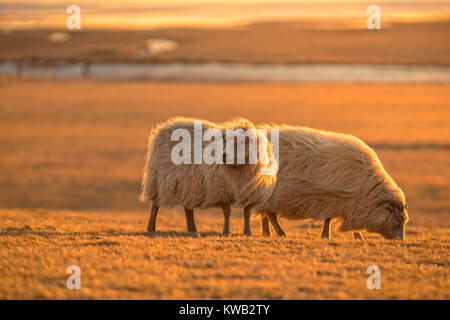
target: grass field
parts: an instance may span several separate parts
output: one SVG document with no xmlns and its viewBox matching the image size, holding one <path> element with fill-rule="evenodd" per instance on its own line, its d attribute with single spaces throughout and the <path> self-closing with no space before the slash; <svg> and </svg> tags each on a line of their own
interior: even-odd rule
<svg viewBox="0 0 450 320">
<path fill-rule="evenodd" d="M 147 215 L 124 212 L 95 212 L 36 210 L 1 210 L 0 214 L 3 222 L 0 240 L 1 277 L 0 298 L 56 299 L 77 298 L 132 299 L 138 298 L 165 299 L 361 299 L 450 298 L 449 262 L 450 228 L 416 226 L 408 228 L 408 241 L 404 243 L 384 240 L 377 236 L 368 236 L 364 243 L 352 239 L 351 234 L 336 234 L 333 241 L 319 239 L 320 227 L 296 223 L 285 224 L 289 233 L 287 238 L 264 238 L 258 235 L 250 238 L 241 235 L 242 218 L 238 215 L 233 216 L 233 235 L 227 239 L 220 236 L 222 220 L 220 215 L 200 214 L 197 217 L 200 234 L 197 238 L 185 232 L 184 215 L 168 210 L 161 213 L 158 233 L 150 235 L 144 232 Z M 74 264 L 81 267 L 81 290 L 67 290 L 65 268 Z M 377 264 L 381 269 L 381 290 L 369 290 L 366 285 L 368 265 Z"/>
<path fill-rule="evenodd" d="M 383 29 L 377 32 L 365 28 L 364 18 L 361 22 L 364 29 L 336 30 L 310 30 L 311 25 L 299 22 L 283 23 L 278 22 L 257 24 L 234 28 L 170 28 L 147 31 L 122 31 L 114 30 L 92 31 L 86 30 L 70 32 L 71 39 L 64 43 L 52 43 L 47 40 L 52 31 L 35 29 L 0 34 L 0 60 L 40 59 L 51 60 L 59 59 L 89 61 L 135 61 L 139 60 L 157 62 L 218 62 L 275 63 L 334 63 L 393 64 L 450 65 L 450 21 L 423 23 L 395 23 L 391 25 L 383 25 Z M 146 39 L 170 39 L 178 44 L 177 49 L 160 55 L 153 55 L 146 57 L 136 54 L 145 47 Z"/>
<path fill-rule="evenodd" d="M 109 298 L 204 299 L 208 298 L 255 299 L 373 299 L 450 298 L 450 181 L 450 85 L 331 84 L 173 83 L 20 80 L 2 79 L 0 86 L 0 298 L 14 299 L 23 298 Z M 177 209 L 162 209 L 158 217 L 157 234 L 146 234 L 148 205 L 137 202 L 148 132 L 153 125 L 174 115 L 193 116 L 219 122 L 241 115 L 256 123 L 271 122 L 302 125 L 354 134 L 373 145 L 385 167 L 405 192 L 409 206 L 410 222 L 407 226 L 407 242 L 387 241 L 376 235 L 366 235 L 366 242 L 354 241 L 349 233 L 335 233 L 332 241 L 319 240 L 320 227 L 318 223 L 282 221 L 288 233 L 287 239 L 260 237 L 258 220 L 252 222 L 254 238 L 242 237 L 242 214 L 236 209 L 233 213 L 231 238 L 220 237 L 222 214 L 216 210 L 199 211 L 196 215 L 199 236 L 185 233 L 184 215 Z M 71 264 L 80 265 L 82 273 L 82 290 L 66 289 L 66 268 Z M 377 264 L 381 269 L 381 290 L 367 290 L 367 266 Z"/>
</svg>

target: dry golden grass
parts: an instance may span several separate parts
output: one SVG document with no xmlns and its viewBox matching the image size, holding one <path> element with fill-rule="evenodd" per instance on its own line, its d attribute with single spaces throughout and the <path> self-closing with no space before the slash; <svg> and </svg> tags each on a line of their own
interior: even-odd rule
<svg viewBox="0 0 450 320">
<path fill-rule="evenodd" d="M 243 116 L 256 123 L 273 122 L 300 125 L 354 134 L 370 144 L 417 145 L 431 142 L 441 145 L 450 145 L 450 85 L 310 84 L 243 84 L 116 82 L 72 81 L 5 81 L 0 88 L 0 208 L 107 209 L 136 210 L 146 208 L 136 201 L 143 167 L 149 130 L 154 124 L 176 115 L 193 116 L 214 121 L 224 121 L 237 116 Z M 449 148 L 408 150 L 376 149 L 384 165 L 404 190 L 412 209 L 440 214 L 449 212 L 450 182 Z"/>
<path fill-rule="evenodd" d="M 408 241 L 404 243 L 384 240 L 377 236 L 368 236 L 364 243 L 352 239 L 350 234 L 336 234 L 333 241 L 319 239 L 320 227 L 297 223 L 286 224 L 289 235 L 286 239 L 241 236 L 242 216 L 233 216 L 232 236 L 226 239 L 220 236 L 222 220 L 221 214 L 197 214 L 198 226 L 201 231 L 198 238 L 185 233 L 184 216 L 174 211 L 164 210 L 160 213 L 159 232 L 150 236 L 144 231 L 147 215 L 134 213 L 84 212 L 37 210 L 1 210 L 0 253 L 1 266 L 0 273 L 0 298 L 49 299 L 85 298 L 124 299 L 369 299 L 450 299 L 450 277 L 449 270 L 450 228 L 430 227 L 408 227 Z M 73 264 L 81 266 L 81 290 L 67 290 L 66 285 L 66 268 Z M 381 269 L 381 290 L 369 290 L 366 285 L 368 265 L 377 264 Z"/>
<path fill-rule="evenodd" d="M 286 298 L 300 299 L 307 298 L 449 298 L 450 180 L 450 104 L 449 85 L 313 84 L 268 84 L 180 83 L 3 80 L 0 84 L 0 209 L 0 298 Z M 283 222 L 288 232 L 286 239 L 260 237 L 258 221 L 252 221 L 255 238 L 242 237 L 242 217 L 239 211 L 234 212 L 231 238 L 221 238 L 222 214 L 214 209 L 196 214 L 200 237 L 196 238 L 185 233 L 184 216 L 177 210 L 161 209 L 155 236 L 145 233 L 148 206 L 137 201 L 148 132 L 152 125 L 174 115 L 195 116 L 218 122 L 236 116 L 247 117 L 256 123 L 272 121 L 351 133 L 374 145 L 388 144 L 392 147 L 376 149 L 385 167 L 405 192 L 410 208 L 410 222 L 407 228 L 407 242 L 402 243 L 384 240 L 376 235 L 368 235 L 365 243 L 352 240 L 350 234 L 336 233 L 332 242 L 319 240 L 320 225 L 301 222 Z M 65 286 L 67 265 L 76 264 L 82 268 L 82 290 L 68 290 Z M 382 290 L 366 289 L 366 267 L 377 263 L 382 269 Z M 430 143 L 437 144 L 432 148 L 414 148 Z M 405 145 L 410 147 L 404 150 L 398 148 Z"/>
</svg>

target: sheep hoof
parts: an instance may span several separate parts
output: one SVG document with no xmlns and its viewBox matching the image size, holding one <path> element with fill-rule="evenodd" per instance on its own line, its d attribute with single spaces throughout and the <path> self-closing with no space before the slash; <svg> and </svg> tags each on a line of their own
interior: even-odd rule
<svg viewBox="0 0 450 320">
<path fill-rule="evenodd" d="M 331 236 L 326 234 L 322 234 L 321 237 L 321 239 L 330 240 L 331 240 Z"/>
<path fill-rule="evenodd" d="M 228 237 L 230 234 L 230 232 L 228 231 L 223 231 L 222 235 L 225 237 Z"/>
<path fill-rule="evenodd" d="M 189 231 L 188 230 L 187 235 L 191 237 L 198 238 L 199 236 L 198 232 L 196 231 Z"/>
<path fill-rule="evenodd" d="M 252 235 L 251 231 L 245 231 L 244 234 L 246 236 L 250 236 L 248 237 L 252 236 Z"/>
</svg>

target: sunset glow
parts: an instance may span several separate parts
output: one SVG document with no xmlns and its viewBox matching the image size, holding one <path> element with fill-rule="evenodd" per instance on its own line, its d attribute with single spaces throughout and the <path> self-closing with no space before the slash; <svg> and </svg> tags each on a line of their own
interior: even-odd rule
<svg viewBox="0 0 450 320">
<path fill-rule="evenodd" d="M 90 29 L 106 28 L 123 29 L 143 29 L 172 26 L 192 26 L 201 27 L 214 26 L 227 27 L 258 22 L 283 21 L 302 21 L 311 23 L 313 27 L 329 29 L 346 27 L 357 28 L 363 28 L 366 16 L 365 11 L 368 2 L 362 0 L 346 1 L 302 1 L 290 0 L 280 1 L 215 1 L 211 0 L 199 1 L 141 1 L 137 0 L 129 1 L 120 0 L 108 1 L 91 1 L 81 0 L 76 3 L 81 8 L 83 28 Z M 65 11 L 67 3 L 63 1 L 17 1 L 13 2 L 0 0 L 0 28 L 6 29 L 17 28 L 23 29 L 32 28 L 63 28 L 68 16 Z M 427 1 L 384 1 L 376 2 L 382 8 L 383 22 L 388 24 L 394 21 L 428 21 L 445 20 L 450 18 L 450 1 L 435 1 L 431 4 Z"/>
</svg>

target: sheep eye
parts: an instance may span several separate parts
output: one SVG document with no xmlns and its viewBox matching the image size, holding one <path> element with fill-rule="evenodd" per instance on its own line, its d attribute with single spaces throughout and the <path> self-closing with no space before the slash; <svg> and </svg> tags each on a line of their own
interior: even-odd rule
<svg viewBox="0 0 450 320">
<path fill-rule="evenodd" d="M 408 204 L 406 202 L 404 207 L 406 208 L 404 209 L 408 209 Z"/>
</svg>

